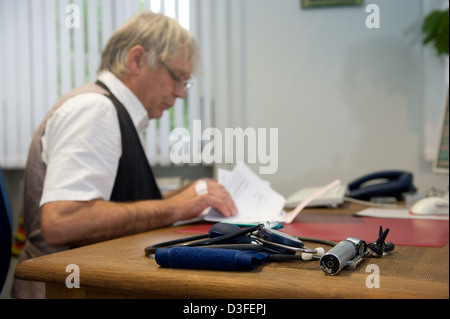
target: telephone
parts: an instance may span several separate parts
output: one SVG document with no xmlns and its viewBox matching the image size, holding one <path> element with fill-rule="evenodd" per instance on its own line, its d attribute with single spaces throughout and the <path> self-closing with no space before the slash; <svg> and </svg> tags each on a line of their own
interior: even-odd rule
<svg viewBox="0 0 450 319">
<path fill-rule="evenodd" d="M 348 184 L 349 194 L 346 196 L 353 198 L 363 200 L 369 200 L 374 197 L 394 197 L 400 200 L 402 193 L 409 192 L 415 192 L 416 190 L 413 184 L 413 177 L 412 173 L 403 171 L 383 171 L 379 172 L 376 172 L 359 178 Z"/>
</svg>

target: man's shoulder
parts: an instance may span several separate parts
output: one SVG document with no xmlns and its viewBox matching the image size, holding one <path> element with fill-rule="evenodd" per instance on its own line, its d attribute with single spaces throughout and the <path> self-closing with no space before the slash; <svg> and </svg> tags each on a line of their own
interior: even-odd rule
<svg viewBox="0 0 450 319">
<path fill-rule="evenodd" d="M 66 99 L 71 97 L 74 96 L 86 93 L 97 93 L 103 95 L 107 95 L 108 93 L 105 89 L 98 85 L 92 82 L 90 82 L 82 85 L 74 89 L 68 93 L 63 96 L 62 99 L 66 98 Z"/>
<path fill-rule="evenodd" d="M 58 118 L 65 118 L 70 117 L 74 120 L 81 117 L 85 121 L 89 121 L 91 119 L 96 121 L 98 120 L 109 121 L 117 118 L 117 112 L 110 98 L 106 95 L 108 92 L 93 83 L 88 83 L 73 90 L 59 99 L 59 105 L 56 109 L 52 117 L 54 119 L 56 114 Z"/>
</svg>

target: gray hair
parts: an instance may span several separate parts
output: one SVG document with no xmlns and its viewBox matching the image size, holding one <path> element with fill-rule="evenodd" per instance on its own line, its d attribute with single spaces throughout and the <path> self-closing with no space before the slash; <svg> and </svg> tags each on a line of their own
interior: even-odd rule
<svg viewBox="0 0 450 319">
<path fill-rule="evenodd" d="M 141 11 L 128 20 L 127 22 L 114 32 L 105 47 L 102 53 L 100 66 L 98 72 L 108 70 L 120 78 L 128 74 L 127 57 L 131 49 L 138 44 L 144 47 L 147 52 L 147 63 L 149 67 L 154 68 L 161 62 L 169 64 L 176 59 L 182 50 L 187 49 L 192 67 L 195 71 L 199 60 L 199 49 L 197 44 L 190 32 L 185 29 L 175 20 L 162 14 L 158 14 L 148 11 Z"/>
</svg>

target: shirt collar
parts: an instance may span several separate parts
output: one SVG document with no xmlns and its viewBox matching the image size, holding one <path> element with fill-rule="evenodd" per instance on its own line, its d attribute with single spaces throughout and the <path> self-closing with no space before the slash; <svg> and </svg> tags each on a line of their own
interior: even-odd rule
<svg viewBox="0 0 450 319">
<path fill-rule="evenodd" d="M 109 71 L 103 71 L 99 76 L 99 80 L 103 82 L 111 91 L 116 98 L 123 104 L 125 108 L 128 112 L 134 125 L 139 133 L 143 131 L 147 127 L 149 122 L 148 115 L 143 105 L 131 90 L 119 79 L 115 75 Z"/>
</svg>

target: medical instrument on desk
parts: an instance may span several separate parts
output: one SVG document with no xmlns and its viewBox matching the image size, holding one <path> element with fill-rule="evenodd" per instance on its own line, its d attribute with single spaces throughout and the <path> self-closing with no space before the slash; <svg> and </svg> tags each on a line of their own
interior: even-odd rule
<svg viewBox="0 0 450 319">
<path fill-rule="evenodd" d="M 157 248 L 179 247 L 177 246 L 196 247 L 202 247 L 243 250 L 262 251 L 269 252 L 271 255 L 270 260 L 275 261 L 298 260 L 306 260 L 317 259 L 324 254 L 324 249 L 320 247 L 315 249 L 311 249 L 304 247 L 304 243 L 301 239 L 273 229 L 278 223 L 271 223 L 268 222 L 241 229 L 239 226 L 226 223 L 218 223 L 212 226 L 207 234 L 193 236 L 186 238 L 169 241 L 146 247 L 145 252 L 147 256 L 155 253 Z M 322 242 L 326 244 L 331 243 L 327 241 Z M 300 252 L 300 256 L 295 254 Z M 320 243 L 320 240 L 315 241 Z"/>
<path fill-rule="evenodd" d="M 362 262 L 364 258 L 369 256 L 378 257 L 384 256 L 394 249 L 394 244 L 390 242 L 385 242 L 385 240 L 389 231 L 388 227 L 384 232 L 380 225 L 379 236 L 375 242 L 368 244 L 364 241 L 356 238 L 350 237 L 340 242 L 321 257 L 319 263 L 321 268 L 326 274 L 335 275 L 345 268 L 353 270 Z"/>
<path fill-rule="evenodd" d="M 319 239 L 292 236 L 273 229 L 277 223 L 264 223 L 242 229 L 236 225 L 225 223 L 217 223 L 211 227 L 208 233 L 160 243 L 144 248 L 147 256 L 154 254 L 158 248 L 187 247 L 197 247 L 229 249 L 266 252 L 270 253 L 268 261 L 312 260 L 319 259 L 319 265 L 326 274 L 336 275 L 343 269 L 353 270 L 362 262 L 364 258 L 370 256 L 379 257 L 387 254 L 394 249 L 394 244 L 385 242 L 389 229 L 383 231 L 381 225 L 377 241 L 368 244 L 364 241 L 356 238 L 350 237 L 343 241 L 337 242 Z M 329 252 L 325 253 L 323 248 L 310 249 L 305 247 L 302 240 L 334 246 Z"/>
</svg>

